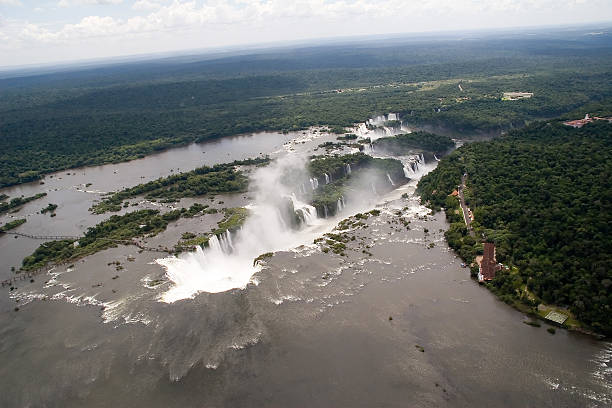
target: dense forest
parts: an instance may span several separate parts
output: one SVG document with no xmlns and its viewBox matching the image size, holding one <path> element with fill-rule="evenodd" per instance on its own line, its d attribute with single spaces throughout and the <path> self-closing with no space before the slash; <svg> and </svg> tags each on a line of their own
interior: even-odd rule
<svg viewBox="0 0 612 408">
<path fill-rule="evenodd" d="M 562 32 L 528 37 L 518 35 L 475 39 L 458 44 L 453 38 L 420 38 L 346 45 L 308 47 L 229 56 L 195 57 L 165 61 L 135 63 L 0 79 L 0 187 L 33 180 L 48 172 L 72 167 L 130 160 L 179 144 L 262 130 L 295 130 L 314 125 L 327 125 L 333 128 L 348 127 L 376 114 L 398 112 L 403 120 L 416 126 L 433 125 L 465 132 L 498 132 L 538 118 L 553 117 L 612 96 L 612 85 L 609 80 L 612 50 L 609 38 Z M 503 101 L 502 94 L 508 91 L 527 91 L 535 93 L 532 98 L 518 101 Z"/>
<path fill-rule="evenodd" d="M 402 134 L 391 137 L 387 137 L 378 139 L 373 142 L 374 148 L 396 155 L 402 155 L 420 151 L 425 151 L 434 153 L 441 155 L 448 151 L 454 147 L 454 142 L 447 136 L 443 136 L 426 132 L 419 131 L 408 134 Z"/>
<path fill-rule="evenodd" d="M 533 307 L 541 303 L 567 307 L 581 321 L 594 330 L 610 335 L 612 331 L 612 228 L 612 124 L 600 120 L 576 130 L 557 121 L 535 123 L 494 141 L 473 143 L 463 146 L 442 160 L 436 170 L 421 179 L 418 187 L 423 201 L 435 209 L 444 207 L 451 225 L 445 236 L 450 244 L 469 263 L 482 249 L 481 240 L 495 242 L 498 260 L 510 268 L 499 273 L 489 286 L 507 302 L 518 301 Z M 475 217 L 473 224 L 475 238 L 468 234 L 460 212 L 457 198 L 448 195 L 460 184 L 463 173 L 467 175 L 465 198 Z"/>
</svg>

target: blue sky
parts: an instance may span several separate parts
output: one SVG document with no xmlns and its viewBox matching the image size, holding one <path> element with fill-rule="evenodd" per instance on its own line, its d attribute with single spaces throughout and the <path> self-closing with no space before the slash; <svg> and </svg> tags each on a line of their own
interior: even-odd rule
<svg viewBox="0 0 612 408">
<path fill-rule="evenodd" d="M 262 43 L 342 36 L 511 27 L 588 23 L 593 22 L 612 21 L 612 0 L 316 0 L 36 0 L 0 0 L 0 66 L 35 64 L 70 61 L 128 55 Z"/>
</svg>

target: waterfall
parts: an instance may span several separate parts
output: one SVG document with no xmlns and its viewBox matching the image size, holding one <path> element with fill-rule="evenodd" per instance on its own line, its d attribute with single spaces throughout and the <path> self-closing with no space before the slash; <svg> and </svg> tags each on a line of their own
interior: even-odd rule
<svg viewBox="0 0 612 408">
<path fill-rule="evenodd" d="M 392 179 L 390 175 L 389 174 L 388 172 L 386 175 L 389 181 L 392 186 L 395 186 L 395 184 Z"/>
<path fill-rule="evenodd" d="M 214 235 L 208 240 L 209 247 L 211 250 L 219 252 L 219 251 L 222 252 L 222 248 L 219 240 L 217 236 L 215 235 Z"/>
<path fill-rule="evenodd" d="M 390 113 L 388 116 L 388 120 L 391 121 L 399 120 L 398 117 L 398 115 L 394 113 Z"/>
<path fill-rule="evenodd" d="M 373 193 L 375 194 L 373 195 L 378 195 L 378 194 L 375 187 L 374 183 L 371 184 L 371 185 Z"/>
<path fill-rule="evenodd" d="M 304 203 L 300 201 L 296 198 L 295 194 L 292 194 L 289 198 L 291 199 L 295 213 L 301 214 L 303 222 L 307 225 L 311 225 L 315 224 L 317 217 L 316 208 L 308 204 Z"/>
<path fill-rule="evenodd" d="M 322 206 L 324 207 L 324 217 L 327 218 L 328 216 L 328 210 L 326 205 Z"/>
<path fill-rule="evenodd" d="M 342 195 L 338 200 L 337 203 L 337 213 L 341 212 L 344 208 L 345 207 L 344 198 Z"/>
<path fill-rule="evenodd" d="M 318 179 L 315 177 L 309 179 L 311 185 L 311 189 L 314 190 L 318 188 L 319 186 Z"/>
<path fill-rule="evenodd" d="M 351 168 L 350 163 L 347 163 L 346 166 L 345 171 L 346 175 L 350 175 L 351 173 Z"/>
<path fill-rule="evenodd" d="M 331 178 L 330 177 L 327 173 L 324 174 L 325 178 L 325 184 L 329 184 Z"/>
<path fill-rule="evenodd" d="M 217 242 L 223 253 L 228 254 L 229 254 L 234 250 L 232 242 L 230 230 L 226 230 L 225 233 L 221 234 L 220 237 L 215 236 Z"/>
<path fill-rule="evenodd" d="M 436 161 L 440 161 L 438 157 L 434 154 L 433 155 L 433 156 Z"/>
<path fill-rule="evenodd" d="M 409 167 L 410 169 L 410 166 L 409 165 L 405 165 L 403 168 L 404 174 L 406 178 L 410 178 L 410 174 L 408 170 Z"/>
<path fill-rule="evenodd" d="M 253 263 L 253 260 L 263 253 L 287 250 L 310 242 L 324 230 L 328 228 L 326 224 L 318 218 L 316 209 L 293 196 L 285 184 L 287 176 L 296 172 L 306 175 L 306 160 L 292 155 L 272 162 L 269 166 L 258 168 L 251 176 L 251 185 L 255 193 L 255 203 L 248 205 L 249 215 L 241 229 L 233 233 L 228 231 L 219 236 L 211 235 L 208 247 L 202 248 L 198 246 L 195 251 L 158 259 L 154 261 L 163 268 L 172 286 L 162 294 L 160 301 L 171 303 L 179 300 L 192 298 L 200 292 L 216 293 L 236 289 L 243 289 L 251 282 L 254 274 L 261 270 L 261 265 Z M 296 227 L 293 214 L 287 214 L 287 199 L 292 199 L 293 208 L 303 221 Z M 296 193 L 300 187 L 296 186 Z"/>
<path fill-rule="evenodd" d="M 421 153 L 419 157 L 420 162 L 423 164 L 425 164 L 425 159 L 423 154 Z"/>
</svg>

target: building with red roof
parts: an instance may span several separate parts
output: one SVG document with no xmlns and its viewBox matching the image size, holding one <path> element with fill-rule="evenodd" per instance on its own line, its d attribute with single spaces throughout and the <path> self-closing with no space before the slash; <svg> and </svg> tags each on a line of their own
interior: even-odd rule
<svg viewBox="0 0 612 408">
<path fill-rule="evenodd" d="M 479 268 L 478 278 L 479 282 L 490 281 L 494 279 L 497 271 L 501 269 L 501 265 L 496 262 L 495 253 L 495 244 L 486 242 L 484 244 L 484 250 L 483 257 L 480 263 Z"/>
</svg>

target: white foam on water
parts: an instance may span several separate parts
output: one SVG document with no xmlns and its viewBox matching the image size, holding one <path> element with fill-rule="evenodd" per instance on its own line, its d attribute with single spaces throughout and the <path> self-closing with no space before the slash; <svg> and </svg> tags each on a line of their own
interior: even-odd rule
<svg viewBox="0 0 612 408">
<path fill-rule="evenodd" d="M 171 303 L 179 300 L 192 298 L 201 292 L 218 293 L 236 289 L 245 289 L 252 280 L 253 276 L 261 270 L 261 265 L 253 260 L 263 253 L 288 250 L 310 242 L 317 236 L 330 230 L 334 225 L 331 220 L 322 220 L 317 217 L 313 207 L 299 201 L 282 181 L 289 171 L 303 171 L 305 164 L 294 155 L 288 155 L 263 168 L 258 169 L 251 178 L 256 190 L 256 204 L 250 206 L 251 213 L 242 228 L 236 232 L 231 253 L 219 245 L 212 245 L 207 249 L 196 248 L 196 252 L 159 259 L 155 261 L 165 269 L 167 277 L 174 285 L 160 297 L 161 301 Z M 290 199 L 294 208 L 304 214 L 304 223 L 297 229 L 292 227 L 284 217 L 280 208 Z"/>
</svg>

